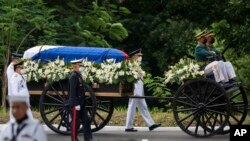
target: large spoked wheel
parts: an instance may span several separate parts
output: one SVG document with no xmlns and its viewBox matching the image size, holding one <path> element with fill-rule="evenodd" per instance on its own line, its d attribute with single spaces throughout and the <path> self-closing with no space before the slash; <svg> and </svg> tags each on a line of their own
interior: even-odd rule
<svg viewBox="0 0 250 141">
<path fill-rule="evenodd" d="M 44 122 L 49 128 L 57 133 L 65 135 L 69 135 L 71 132 L 71 123 L 72 119 L 69 105 L 68 104 L 68 81 L 66 80 L 62 80 L 64 81 L 55 82 L 47 84 L 47 85 L 44 89 L 40 98 L 40 100 L 39 107 L 41 116 Z M 85 101 L 86 103 L 85 108 L 88 110 L 88 114 L 91 119 L 94 117 L 96 108 L 96 98 L 94 93 L 91 88 L 87 85 L 84 85 L 85 91 Z"/>
<path fill-rule="evenodd" d="M 96 102 L 97 106 L 96 109 L 96 113 L 93 119 L 92 120 L 92 124 L 91 128 L 92 132 L 95 132 L 101 129 L 106 125 L 107 125 L 112 116 L 114 110 L 113 99 L 108 97 L 97 97 Z"/>
<path fill-rule="evenodd" d="M 230 106 L 229 98 L 226 94 L 225 90 L 218 84 L 215 81 L 207 79 L 201 79 L 199 80 L 192 80 L 188 81 L 178 89 L 174 97 L 173 102 L 173 109 L 174 117 L 177 123 L 182 130 L 188 134 L 197 137 L 208 137 L 213 135 L 217 133 L 223 129 L 227 123 L 229 118 Z"/>
<path fill-rule="evenodd" d="M 218 133 L 222 134 L 226 134 L 230 132 L 229 127 L 231 125 L 241 125 L 244 121 L 247 115 L 248 102 L 246 94 L 242 86 L 241 85 L 237 85 L 232 87 L 226 88 L 225 88 L 231 104 L 231 109 L 229 113 L 229 118 L 227 126 L 223 129 L 224 130 Z"/>
</svg>

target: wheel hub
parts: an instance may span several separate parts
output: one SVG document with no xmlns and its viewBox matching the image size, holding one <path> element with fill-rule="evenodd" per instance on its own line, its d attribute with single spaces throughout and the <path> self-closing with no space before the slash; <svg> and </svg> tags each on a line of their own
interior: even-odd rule
<svg viewBox="0 0 250 141">
<path fill-rule="evenodd" d="M 197 105 L 199 112 L 205 112 L 206 108 L 206 105 L 204 103 L 200 103 Z"/>
</svg>

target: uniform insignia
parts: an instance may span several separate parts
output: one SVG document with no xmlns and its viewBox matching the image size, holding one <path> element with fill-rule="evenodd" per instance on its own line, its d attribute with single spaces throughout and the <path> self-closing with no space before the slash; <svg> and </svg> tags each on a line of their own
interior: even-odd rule
<svg viewBox="0 0 250 141">
<path fill-rule="evenodd" d="M 7 137 L 6 137 L 2 140 L 6 141 L 10 141 L 11 140 Z"/>
<path fill-rule="evenodd" d="M 33 138 L 28 134 L 24 134 L 20 137 L 29 138 Z"/>
</svg>

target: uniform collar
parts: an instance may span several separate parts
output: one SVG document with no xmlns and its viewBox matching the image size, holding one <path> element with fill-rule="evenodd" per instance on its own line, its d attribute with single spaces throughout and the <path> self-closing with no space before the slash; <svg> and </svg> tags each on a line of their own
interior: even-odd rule
<svg viewBox="0 0 250 141">
<path fill-rule="evenodd" d="M 21 118 L 23 119 L 17 120 L 15 121 L 19 124 L 20 124 L 24 122 L 24 121 L 28 119 L 28 116 L 26 114 L 25 117 Z"/>
<path fill-rule="evenodd" d="M 28 117 L 28 114 L 27 117 L 20 122 L 22 123 L 20 123 L 15 119 L 14 119 L 9 122 L 16 124 L 23 124 L 28 123 L 31 119 L 32 121 L 32 119 Z"/>
</svg>

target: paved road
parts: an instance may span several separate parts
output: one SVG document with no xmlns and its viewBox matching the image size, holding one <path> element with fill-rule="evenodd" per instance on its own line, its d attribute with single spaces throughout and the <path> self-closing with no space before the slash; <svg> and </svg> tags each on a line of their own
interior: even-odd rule
<svg viewBox="0 0 250 141">
<path fill-rule="evenodd" d="M 105 128 L 100 131 L 93 133 L 94 141 L 229 141 L 229 135 L 218 135 L 208 138 L 204 139 L 199 138 L 195 138 L 186 134 L 177 127 L 162 127 L 158 128 L 154 131 L 149 132 L 147 127 L 146 129 L 145 127 L 140 127 L 136 128 L 140 131 L 131 133 L 125 132 L 124 131 L 124 127 L 112 127 L 106 126 Z M 52 133 L 54 132 L 47 130 L 46 131 L 48 134 L 49 141 L 70 141 L 70 137 L 68 136 L 64 136 Z M 83 137 L 82 135 L 79 137 L 80 141 L 83 141 Z"/>
</svg>

